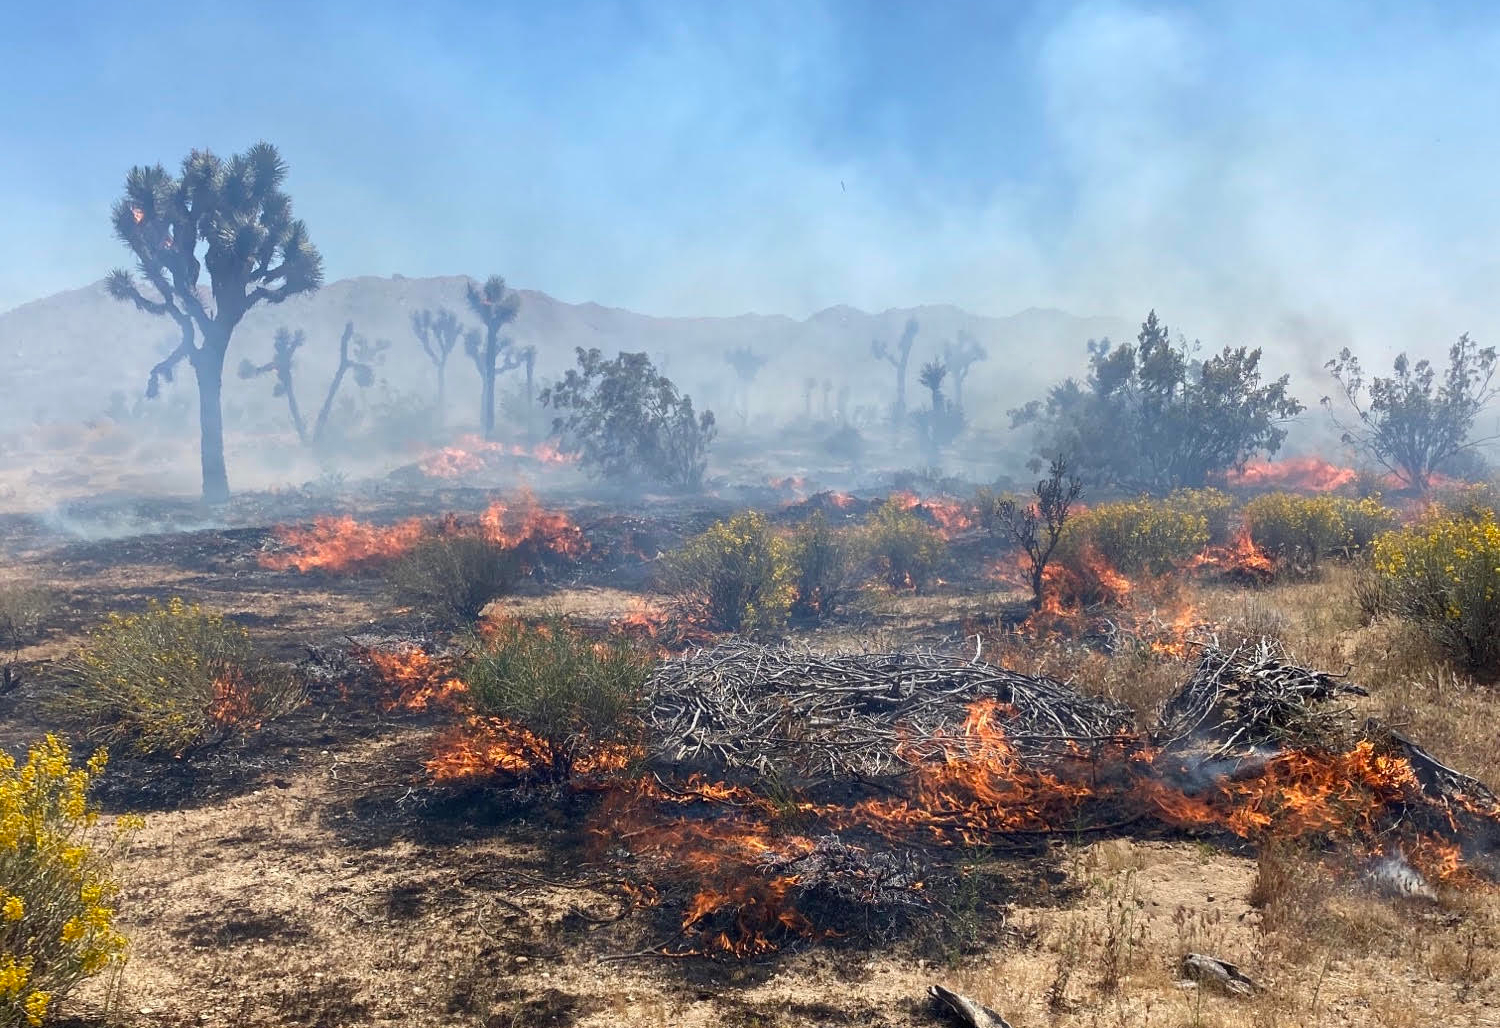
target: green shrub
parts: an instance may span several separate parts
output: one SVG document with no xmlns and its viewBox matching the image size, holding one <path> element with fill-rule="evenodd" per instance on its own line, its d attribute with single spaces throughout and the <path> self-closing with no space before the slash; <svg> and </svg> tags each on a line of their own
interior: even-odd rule
<svg viewBox="0 0 1500 1028">
<path fill-rule="evenodd" d="M 1078 514 L 1067 522 L 1059 547 L 1059 558 L 1065 566 L 1077 566 L 1090 552 L 1105 560 L 1116 570 L 1127 575 L 1140 574 L 1163 575 L 1181 566 L 1208 545 L 1210 533 L 1205 515 L 1176 507 L 1164 502 L 1142 499 L 1096 505 Z"/>
<path fill-rule="evenodd" d="M 817 511 L 797 528 L 791 538 L 791 556 L 796 576 L 792 613 L 798 617 L 810 620 L 822 620 L 849 601 L 857 592 L 855 548 L 848 533 L 831 527 L 822 511 Z"/>
<path fill-rule="evenodd" d="M 1374 544 L 1373 560 L 1380 606 L 1424 629 L 1452 659 L 1473 671 L 1489 675 L 1500 673 L 1500 527 L 1493 516 L 1477 521 L 1445 514 L 1406 529 L 1381 535 Z"/>
<path fill-rule="evenodd" d="M 519 565 L 514 553 L 479 535 L 468 533 L 437 536 L 423 540 L 388 569 L 387 580 L 398 602 L 455 622 L 473 621 L 490 602 L 512 590 L 519 576 Z"/>
<path fill-rule="evenodd" d="M 893 588 L 912 588 L 921 590 L 934 575 L 946 552 L 946 543 L 939 533 L 898 498 L 892 497 L 876 509 L 864 531 L 864 546 L 871 559 L 875 562 L 885 582 Z"/>
<path fill-rule="evenodd" d="M 532 771 L 554 781 L 564 781 L 576 772 L 620 766 L 628 760 L 642 733 L 640 710 L 653 662 L 649 656 L 621 636 L 602 641 L 593 640 L 567 625 L 559 616 L 534 627 L 510 620 L 491 626 L 483 639 L 477 640 L 459 674 L 467 686 L 462 701 L 477 718 L 489 720 L 486 730 L 506 736 L 520 763 L 515 769 Z"/>
<path fill-rule="evenodd" d="M 80 687 L 67 697 L 68 711 L 84 721 L 88 737 L 108 743 L 126 745 L 143 754 L 179 755 L 193 747 L 215 742 L 235 732 L 250 730 L 297 707 L 303 692 L 288 672 L 257 657 L 246 632 L 217 614 L 174 598 L 166 606 L 152 601 L 143 614 L 110 614 L 66 665 Z"/>
<path fill-rule="evenodd" d="M 1304 496 L 1287 493 L 1269 493 L 1252 499 L 1244 508 L 1244 520 L 1252 540 L 1263 552 L 1280 562 L 1315 567 L 1323 557 L 1333 554 L 1349 554 L 1369 547 L 1377 535 L 1395 526 L 1397 514 L 1380 503 L 1377 496 L 1358 500 L 1328 495 Z"/>
<path fill-rule="evenodd" d="M 1494 483 L 1483 482 L 1479 483 L 1457 483 L 1444 486 L 1433 491 L 1430 497 L 1435 506 L 1469 520 L 1482 521 L 1485 517 L 1500 515 L 1500 491 Z"/>
<path fill-rule="evenodd" d="M 717 631 L 756 633 L 774 632 L 784 627 L 796 593 L 790 543 L 772 531 L 765 517 L 757 511 L 748 511 L 716 524 L 664 559 L 658 586 L 673 596 L 687 617 Z"/>
<path fill-rule="evenodd" d="M 32 748 L 22 768 L 10 755 L 0 750 L 0 1028 L 39 1025 L 76 984 L 124 960 L 127 942 L 114 926 L 114 902 L 119 890 L 112 871 L 113 847 L 135 823 L 123 820 L 113 839 L 98 832 L 98 814 L 87 801 L 88 787 L 106 763 L 101 750 L 82 769 L 72 767 L 66 745 L 51 735 Z"/>
</svg>

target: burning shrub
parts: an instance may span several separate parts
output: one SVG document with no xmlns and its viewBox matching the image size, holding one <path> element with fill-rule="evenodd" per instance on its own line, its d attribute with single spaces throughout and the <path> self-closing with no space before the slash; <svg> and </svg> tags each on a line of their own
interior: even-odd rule
<svg viewBox="0 0 1500 1028">
<path fill-rule="evenodd" d="M 1187 563 L 1209 543 L 1210 533 L 1206 516 L 1183 507 L 1143 499 L 1094 506 L 1072 518 L 1064 533 L 1059 557 L 1065 565 L 1075 569 L 1092 553 L 1124 574 L 1165 574 Z"/>
<path fill-rule="evenodd" d="M 653 661 L 622 636 L 597 642 L 569 627 L 559 616 L 534 627 L 512 621 L 500 623 L 477 645 L 460 671 L 465 688 L 461 702 L 476 717 L 470 726 L 490 745 L 506 752 L 487 761 L 487 766 L 539 772 L 552 781 L 564 781 L 590 764 L 622 766 L 641 733 L 639 709 Z M 433 770 L 442 773 L 440 756 Z"/>
<path fill-rule="evenodd" d="M 98 839 L 97 812 L 87 804 L 87 787 L 105 765 L 105 753 L 97 752 L 81 770 L 72 768 L 65 744 L 50 735 L 30 750 L 26 764 L 19 768 L 12 756 L 0 750 L 0 1028 L 40 1025 L 52 1007 L 76 985 L 124 959 L 127 943 L 114 926 L 113 900 L 119 890 L 111 871 L 111 841 Z"/>
<path fill-rule="evenodd" d="M 821 620 L 850 600 L 857 591 L 854 548 L 847 533 L 832 527 L 820 509 L 797 528 L 791 541 L 792 559 L 796 574 L 795 595 L 791 609 L 796 616 L 812 620 Z"/>
<path fill-rule="evenodd" d="M 301 689 L 289 674 L 256 657 L 247 633 L 218 614 L 174 598 L 166 606 L 152 601 L 143 614 L 110 614 L 67 665 L 81 687 L 68 696 L 68 709 L 88 725 L 88 735 L 105 742 L 127 744 L 142 754 L 180 754 L 192 747 L 218 741 L 238 730 L 252 729 L 295 708 L 302 701 Z"/>
<path fill-rule="evenodd" d="M 1474 672 L 1500 673 L 1500 526 L 1492 516 L 1477 522 L 1454 516 L 1442 516 L 1413 527 L 1381 536 L 1374 545 L 1374 566 L 1382 602 L 1394 613 L 1422 627 L 1455 660 Z"/>
<path fill-rule="evenodd" d="M 1322 556 L 1338 552 L 1347 553 L 1368 548 L 1376 536 L 1394 526 L 1397 515 L 1373 497 L 1357 500 L 1325 495 L 1308 497 L 1285 493 L 1270 493 L 1252 499 L 1244 509 L 1244 521 L 1253 542 L 1263 551 L 1280 562 L 1315 568 Z"/>
<path fill-rule="evenodd" d="M 1436 506 L 1457 516 L 1476 521 L 1482 521 L 1485 517 L 1500 514 L 1500 490 L 1494 483 L 1460 483 L 1447 485 L 1433 492 L 1432 498 Z"/>
<path fill-rule="evenodd" d="M 717 631 L 758 633 L 774 631 L 784 626 L 796 593 L 790 543 L 773 532 L 763 514 L 749 510 L 726 521 L 716 522 L 709 530 L 687 541 L 682 548 L 666 558 L 660 585 L 673 595 L 688 616 Z"/>
<path fill-rule="evenodd" d="M 941 534 L 924 520 L 900 497 L 890 497 L 874 513 L 864 531 L 864 543 L 872 559 L 876 562 L 885 581 L 893 588 L 922 589 L 935 572 L 946 551 L 946 546 Z"/>
<path fill-rule="evenodd" d="M 431 537 L 420 543 L 389 569 L 387 579 L 399 602 L 460 622 L 476 619 L 487 604 L 512 589 L 520 572 L 516 555 L 490 539 L 470 533 Z"/>
</svg>

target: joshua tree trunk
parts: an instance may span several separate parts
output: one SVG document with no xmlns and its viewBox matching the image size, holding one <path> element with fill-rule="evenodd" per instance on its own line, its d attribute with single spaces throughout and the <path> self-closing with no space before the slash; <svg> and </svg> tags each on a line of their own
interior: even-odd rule
<svg viewBox="0 0 1500 1028">
<path fill-rule="evenodd" d="M 200 405 L 200 447 L 202 478 L 202 495 L 205 503 L 218 504 L 227 502 L 230 496 L 224 452 L 222 408 L 221 402 L 224 350 L 206 345 L 194 362 Z"/>
<path fill-rule="evenodd" d="M 495 419 L 495 387 L 497 352 L 494 341 L 489 341 L 486 345 L 482 377 L 481 420 L 483 437 L 488 440 L 493 438 Z"/>
<path fill-rule="evenodd" d="M 443 418 L 446 412 L 446 361 L 437 365 L 438 386 L 437 395 L 438 417 Z"/>
</svg>

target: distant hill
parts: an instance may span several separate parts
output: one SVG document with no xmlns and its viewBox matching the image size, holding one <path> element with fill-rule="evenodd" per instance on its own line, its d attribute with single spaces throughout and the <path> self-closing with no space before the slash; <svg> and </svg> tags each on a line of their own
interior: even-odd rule
<svg viewBox="0 0 1500 1028">
<path fill-rule="evenodd" d="M 879 407 L 890 402 L 894 372 L 869 353 L 872 338 L 897 339 L 908 316 L 920 322 L 907 386 L 914 406 L 922 394 L 916 378 L 921 364 L 940 355 L 943 342 L 967 331 L 989 350 L 990 360 L 975 367 L 964 389 L 973 420 L 999 425 L 1005 410 L 1084 366 L 1086 340 L 1098 337 L 1129 338 L 1135 327 L 1117 318 L 1079 317 L 1055 310 L 1030 309 L 1009 317 L 982 317 L 951 306 L 928 306 L 871 313 L 839 305 L 800 320 L 778 315 L 746 314 L 734 317 L 657 317 L 591 303 L 570 304 L 534 290 L 522 290 L 521 312 L 510 333 L 517 342 L 538 347 L 540 378 L 554 378 L 573 362 L 573 347 L 646 351 L 700 403 L 727 415 L 735 387 L 722 355 L 732 347 L 747 346 L 771 357 L 757 379 L 752 406 L 758 415 L 798 413 L 803 407 L 803 383 L 810 377 L 849 387 L 851 406 Z M 104 412 L 118 391 L 131 403 L 141 394 L 149 368 L 175 345 L 175 327 L 109 298 L 102 282 L 35 301 L 0 314 L 0 431 L 34 422 L 94 417 Z M 388 338 L 393 344 L 381 373 L 394 391 L 432 393 L 434 376 L 409 328 L 409 314 L 424 307 L 450 306 L 469 325 L 476 322 L 465 310 L 463 277 L 344 279 L 279 306 L 253 309 L 237 332 L 230 355 L 226 402 L 257 410 L 272 406 L 268 382 L 234 380 L 232 371 L 244 357 L 264 361 L 277 326 L 304 329 L 309 340 L 299 355 L 303 406 L 313 405 L 325 386 L 344 322 L 354 320 L 358 332 L 372 339 Z M 449 395 L 457 420 L 470 420 L 477 401 L 477 374 L 459 348 L 449 366 Z M 191 371 L 185 368 L 176 389 L 191 390 Z"/>
</svg>

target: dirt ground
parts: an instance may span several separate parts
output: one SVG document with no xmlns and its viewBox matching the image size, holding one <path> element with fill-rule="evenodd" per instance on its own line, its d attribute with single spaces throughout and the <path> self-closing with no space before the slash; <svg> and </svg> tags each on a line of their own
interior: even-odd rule
<svg viewBox="0 0 1500 1028">
<path fill-rule="evenodd" d="M 1024 854 L 976 854 L 1005 890 L 1002 914 L 945 947 L 910 939 L 874 946 L 825 940 L 745 962 L 666 957 L 649 950 L 658 926 L 610 885 L 608 849 L 583 845 L 584 809 L 481 789 L 433 787 L 424 770 L 436 725 L 430 714 L 388 712 L 367 692 L 314 684 L 301 712 L 182 767 L 117 759 L 99 796 L 107 811 L 146 815 L 123 869 L 122 924 L 132 940 L 132 959 L 114 979 L 89 982 L 68 1001 L 63 1024 L 107 1026 L 162 1025 L 784 1026 L 944 1024 L 924 995 L 937 982 L 991 1005 L 1017 1026 L 1500 1025 L 1500 893 L 1487 884 L 1441 891 L 1435 900 L 1384 898 L 1305 853 L 1255 853 L 1213 837 L 1055 838 Z M 430 630 L 417 616 L 393 607 L 376 576 L 269 573 L 257 567 L 270 524 L 78 543 L 14 520 L 5 529 L 0 581 L 44 584 L 63 599 L 41 641 L 18 654 L 28 684 L 0 701 L 0 743 L 13 751 L 53 723 L 45 665 L 68 652 L 103 613 L 174 595 L 218 607 L 246 625 L 265 651 L 289 662 L 354 637 Z M 1368 712 L 1391 719 L 1460 769 L 1494 782 L 1493 754 L 1500 750 L 1500 704 L 1490 689 L 1455 676 L 1391 627 L 1362 625 L 1352 607 L 1346 573 L 1339 570 L 1258 591 L 1198 588 L 1192 599 L 1217 625 L 1272 624 L 1302 661 L 1342 669 L 1369 687 Z M 875 595 L 846 620 L 796 638 L 811 647 L 963 645 L 963 619 L 1000 602 L 993 590 L 966 579 L 924 596 Z M 555 610 L 605 622 L 638 604 L 641 575 L 604 566 L 533 588 L 503 605 L 519 613 Z M 1030 664 L 1147 709 L 1184 670 L 1037 646 Z M 1192 950 L 1235 961 L 1264 988 L 1239 998 L 1183 985 L 1175 967 Z"/>
</svg>

